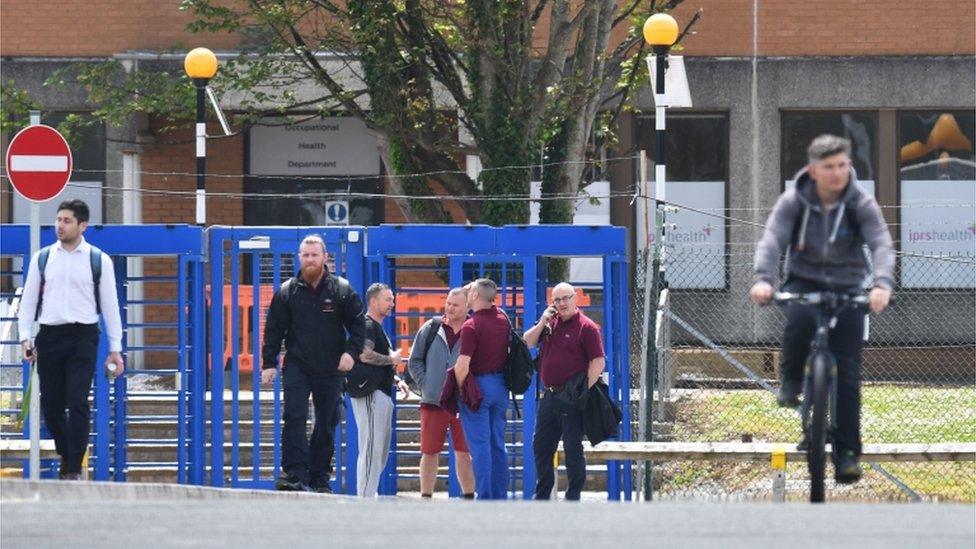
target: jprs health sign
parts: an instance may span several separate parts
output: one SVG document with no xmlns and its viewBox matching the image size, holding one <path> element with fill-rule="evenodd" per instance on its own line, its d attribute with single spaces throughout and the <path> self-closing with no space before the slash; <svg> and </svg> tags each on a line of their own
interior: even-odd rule
<svg viewBox="0 0 976 549">
<path fill-rule="evenodd" d="M 282 125 L 286 122 L 281 119 L 266 119 L 263 124 L 252 127 L 250 131 L 249 160 L 251 175 L 338 176 L 362 176 L 380 174 L 380 159 L 376 139 L 359 119 L 351 117 L 332 117 L 312 120 L 290 125 Z"/>
</svg>

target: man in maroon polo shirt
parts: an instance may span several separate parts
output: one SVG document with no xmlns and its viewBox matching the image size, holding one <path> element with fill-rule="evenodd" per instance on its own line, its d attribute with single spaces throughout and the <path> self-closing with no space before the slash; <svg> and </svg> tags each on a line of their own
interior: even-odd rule
<svg viewBox="0 0 976 549">
<path fill-rule="evenodd" d="M 468 307 L 474 311 L 471 317 L 464 322 L 460 330 L 460 354 L 454 366 L 454 372 L 459 387 L 463 386 L 467 376 L 473 375 L 483 397 L 480 407 L 473 412 L 467 405 L 460 405 L 460 416 L 474 471 L 477 499 L 507 499 L 508 471 L 505 443 L 506 417 L 509 402 L 503 372 L 508 352 L 508 337 L 510 326 L 507 316 L 494 305 L 498 287 L 491 279 L 481 278 L 469 284 Z"/>
<path fill-rule="evenodd" d="M 564 282 L 556 285 L 551 292 L 553 305 L 547 308 L 537 323 L 524 334 L 525 341 L 531 347 L 541 344 L 540 376 L 544 390 L 537 409 L 533 446 L 537 478 L 535 499 L 548 500 L 554 484 L 553 457 L 561 437 L 564 445 L 565 461 L 569 485 L 565 495 L 566 500 L 579 500 L 586 477 L 586 465 L 582 445 L 584 408 L 577 407 L 560 396 L 567 388 L 585 382 L 588 389 L 597 382 L 605 367 L 605 358 L 600 327 L 577 308 L 575 288 Z"/>
</svg>

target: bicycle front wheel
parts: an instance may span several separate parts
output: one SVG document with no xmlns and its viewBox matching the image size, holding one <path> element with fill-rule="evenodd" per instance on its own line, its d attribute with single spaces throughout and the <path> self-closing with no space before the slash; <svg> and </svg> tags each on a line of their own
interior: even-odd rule
<svg viewBox="0 0 976 549">
<path fill-rule="evenodd" d="M 817 353 L 812 359 L 812 383 L 811 400 L 808 431 L 809 436 L 808 461 L 808 466 L 811 478 L 810 501 L 816 503 L 823 502 L 825 498 L 825 490 L 826 440 L 828 420 L 827 414 L 830 364 L 831 358 L 823 353 Z"/>
</svg>

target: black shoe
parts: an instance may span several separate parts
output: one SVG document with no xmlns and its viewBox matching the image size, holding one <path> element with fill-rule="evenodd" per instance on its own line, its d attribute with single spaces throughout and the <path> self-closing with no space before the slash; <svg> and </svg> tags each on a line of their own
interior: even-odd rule
<svg viewBox="0 0 976 549">
<path fill-rule="evenodd" d="M 777 404 L 782 407 L 793 408 L 799 407 L 800 403 L 799 397 L 802 389 L 802 383 L 797 380 L 784 379 L 781 383 L 777 396 Z"/>
<path fill-rule="evenodd" d="M 835 462 L 835 481 L 840 484 L 852 484 L 858 481 L 862 475 L 862 471 L 860 466 L 858 457 L 853 451 L 844 450 Z"/>
<path fill-rule="evenodd" d="M 808 436 L 804 433 L 800 441 L 797 445 L 797 451 L 805 452 L 809 450 L 809 445 L 810 445 Z"/>
<path fill-rule="evenodd" d="M 283 475 L 276 480 L 275 485 L 275 490 L 280 491 L 308 491 L 309 487 L 301 480 L 296 477 L 288 475 Z"/>
<path fill-rule="evenodd" d="M 317 493 L 328 494 L 332 494 L 333 491 L 328 480 L 326 479 L 318 479 L 320 480 L 313 481 L 311 486 L 311 490 Z"/>
<path fill-rule="evenodd" d="M 78 481 L 82 479 L 80 473 L 59 473 L 59 480 L 74 481 Z"/>
</svg>

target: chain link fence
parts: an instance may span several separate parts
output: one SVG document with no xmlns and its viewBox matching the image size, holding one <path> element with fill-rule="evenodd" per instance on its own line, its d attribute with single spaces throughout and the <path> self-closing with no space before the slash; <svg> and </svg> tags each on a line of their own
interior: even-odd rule
<svg viewBox="0 0 976 549">
<path fill-rule="evenodd" d="M 646 362 L 640 358 L 645 282 L 652 252 L 638 255 L 635 261 L 633 371 L 637 401 L 643 363 L 656 367 L 650 417 L 653 440 L 681 442 L 798 442 L 801 436 L 799 413 L 775 406 L 784 315 L 778 307 L 755 307 L 749 299 L 753 254 L 762 227 L 726 218 L 728 232 L 740 241 L 686 245 L 671 241 L 663 247 L 663 262 L 667 284 L 666 299 L 651 306 L 663 313 L 650 333 Z M 898 254 L 896 268 L 895 303 L 881 315 L 870 315 L 862 368 L 862 437 L 864 443 L 927 443 L 976 442 L 976 318 L 976 254 L 972 253 L 941 257 Z M 853 486 L 834 485 L 829 473 L 828 499 L 860 501 L 976 501 L 976 461 L 953 463 L 864 464 L 864 478 Z M 653 498 L 683 500 L 760 500 L 772 498 L 770 468 L 744 462 L 665 461 L 653 463 Z M 806 500 L 809 487 L 806 463 L 790 463 L 787 470 L 787 499 Z M 910 284 L 906 284 L 905 269 L 911 269 Z M 655 337 L 661 348 L 655 353 Z"/>
</svg>

